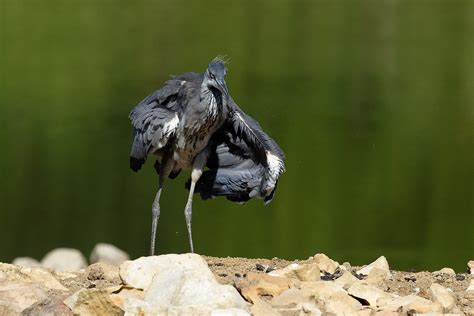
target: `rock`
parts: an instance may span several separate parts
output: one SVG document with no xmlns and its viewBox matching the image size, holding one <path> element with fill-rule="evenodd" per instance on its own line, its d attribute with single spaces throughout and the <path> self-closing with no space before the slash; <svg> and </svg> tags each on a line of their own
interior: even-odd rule
<svg viewBox="0 0 474 316">
<path fill-rule="evenodd" d="M 327 313 L 338 315 L 353 315 L 358 309 L 362 308 L 362 304 L 358 301 L 344 292 L 340 291 L 335 293 L 327 300 L 325 305 Z"/>
<path fill-rule="evenodd" d="M 123 311 L 116 305 L 112 302 L 110 295 L 111 294 L 104 290 L 94 289 L 81 289 L 63 301 L 72 311 L 74 315 L 122 315 Z"/>
<path fill-rule="evenodd" d="M 256 298 L 253 305 L 250 307 L 250 311 L 252 315 L 280 316 L 281 314 L 277 311 L 273 309 L 272 308 L 270 304 L 266 302 L 259 298 Z"/>
<path fill-rule="evenodd" d="M 34 267 L 41 266 L 41 263 L 37 260 L 33 258 L 29 257 L 18 257 L 13 260 L 12 264 L 21 266 L 26 267 Z"/>
<path fill-rule="evenodd" d="M 49 297 L 44 300 L 36 302 L 36 303 L 23 310 L 21 314 L 22 316 L 53 315 L 58 315 L 70 316 L 74 315 L 72 311 L 63 301 L 61 297 L 55 296 L 57 297 Z"/>
<path fill-rule="evenodd" d="M 435 274 L 441 274 L 454 275 L 457 273 L 451 268 L 449 268 L 445 267 L 440 270 L 432 272 Z"/>
<path fill-rule="evenodd" d="M 79 250 L 70 248 L 58 248 L 51 251 L 43 258 L 41 262 L 42 266 L 58 271 L 73 271 L 86 268 L 87 267 L 87 263 L 85 258 Z"/>
<path fill-rule="evenodd" d="M 324 254 L 316 254 L 316 255 L 312 257 L 309 261 L 317 265 L 321 271 L 324 271 L 333 274 L 339 266 L 339 263 L 329 258 L 329 257 Z"/>
<path fill-rule="evenodd" d="M 390 273 L 389 275 L 386 270 L 376 267 L 374 267 L 369 273 L 367 277 L 364 281 L 369 284 L 373 285 L 377 285 L 379 286 L 383 284 L 385 280 L 386 280 L 390 277 Z"/>
<path fill-rule="evenodd" d="M 467 265 L 468 267 L 468 272 L 469 274 L 474 275 L 474 260 L 470 260 Z"/>
<path fill-rule="evenodd" d="M 107 281 L 114 284 L 118 284 L 121 283 L 119 272 L 119 268 L 116 266 L 108 264 L 104 262 L 99 262 L 89 266 L 86 270 L 86 275 L 88 280 L 93 281 L 99 281 L 97 280 Z"/>
<path fill-rule="evenodd" d="M 286 290 L 279 295 L 275 297 L 271 301 L 271 305 L 275 307 L 276 306 L 286 306 L 293 305 L 297 307 L 301 307 L 304 303 L 311 303 L 310 293 L 307 290 L 291 288 Z"/>
<path fill-rule="evenodd" d="M 245 279 L 240 281 L 237 286 L 240 290 L 241 294 L 249 301 L 254 303 L 256 298 L 257 300 L 261 296 L 270 296 L 275 297 L 279 295 L 286 290 L 291 287 L 292 283 L 292 279 L 288 278 L 272 276 L 267 274 L 262 274 L 258 273 L 250 272 Z"/>
<path fill-rule="evenodd" d="M 50 272 L 43 268 L 37 267 L 25 267 L 13 265 L 12 264 L 0 263 L 0 286 L 9 281 L 13 283 L 36 283 L 40 285 L 49 289 L 63 291 L 68 291 Z"/>
<path fill-rule="evenodd" d="M 127 253 L 113 245 L 105 243 L 98 243 L 93 249 L 90 256 L 90 263 L 104 262 L 108 264 L 116 266 L 120 266 L 124 261 L 129 260 L 129 256 Z"/>
<path fill-rule="evenodd" d="M 111 301 L 116 305 L 120 307 L 123 310 L 125 310 L 125 302 L 133 300 L 138 301 L 143 301 L 145 295 L 143 291 L 141 290 L 130 288 L 122 288 L 121 290 L 116 293 L 112 293 L 110 296 Z"/>
<path fill-rule="evenodd" d="M 442 313 L 442 308 L 440 304 L 431 301 L 420 297 L 415 295 L 408 295 L 408 296 L 389 298 L 391 297 L 382 298 L 378 300 L 378 304 L 380 309 L 388 311 L 399 312 L 406 313 L 411 310 L 414 310 L 418 313 Z"/>
<path fill-rule="evenodd" d="M 359 281 L 351 272 L 347 271 L 345 271 L 342 275 L 342 276 L 338 278 L 333 282 L 336 284 L 340 286 L 346 290 L 353 284 L 356 282 L 360 282 Z"/>
<path fill-rule="evenodd" d="M 474 278 L 472 279 L 471 279 L 470 283 L 466 290 L 466 292 L 468 292 L 474 294 Z"/>
<path fill-rule="evenodd" d="M 127 311 L 142 311 L 146 313 L 161 313 L 166 310 L 170 314 L 209 314 L 212 310 L 234 308 L 246 310 L 248 305 L 242 298 L 234 287 L 227 285 L 222 285 L 217 282 L 203 258 L 196 254 L 190 254 L 176 255 L 172 254 L 152 257 L 143 257 L 133 261 L 125 261 L 120 268 L 120 274 L 123 280 L 128 285 L 140 289 L 144 289 L 144 305 L 134 300 L 126 300 L 123 307 Z"/>
<path fill-rule="evenodd" d="M 444 312 L 448 312 L 452 310 L 455 304 L 455 301 L 453 295 L 445 288 L 439 284 L 435 283 L 434 283 L 430 286 L 429 291 L 429 293 L 432 301 L 439 303 L 442 307 L 444 311 Z"/>
<path fill-rule="evenodd" d="M 327 300 L 328 299 L 336 293 L 339 292 L 346 293 L 346 291 L 339 285 L 332 282 L 322 281 L 318 281 L 320 282 L 305 282 L 304 285 L 304 289 L 306 290 L 313 296 L 317 299 L 323 300 Z"/>
<path fill-rule="evenodd" d="M 48 299 L 50 289 L 40 284 L 21 281 L 2 281 L 0 284 L 0 315 L 17 315 L 25 309 L 38 302 Z"/>
<path fill-rule="evenodd" d="M 385 276 L 386 278 L 390 278 L 392 276 L 390 271 L 388 262 L 384 256 L 380 257 L 370 264 L 357 271 L 358 274 L 369 275 L 371 271 L 375 268 L 377 268 L 381 270 L 376 273 L 380 274 L 381 272 L 380 271 L 384 271 Z"/>
<path fill-rule="evenodd" d="M 156 272 L 168 269 L 172 267 L 178 270 L 188 269 L 191 270 L 203 270 L 204 267 L 209 270 L 205 261 L 198 255 L 194 254 L 183 254 L 179 255 L 175 254 L 169 254 L 167 255 L 144 257 L 131 261 L 126 261 L 120 266 L 119 271 L 121 278 L 125 284 L 138 289 L 147 289 L 151 282 Z M 205 273 L 207 274 L 211 273 L 209 271 Z"/>
<path fill-rule="evenodd" d="M 320 272 L 319 267 L 315 264 L 300 264 L 294 263 L 282 269 L 272 271 L 268 274 L 272 276 L 283 277 L 294 278 L 301 281 L 306 281 L 311 282 L 320 280 Z"/>
<path fill-rule="evenodd" d="M 377 307 L 377 301 L 382 298 L 390 297 L 390 294 L 386 293 L 383 291 L 373 286 L 367 284 L 359 283 L 355 283 L 346 291 L 351 295 L 359 299 L 367 301 L 372 307 Z"/>
<path fill-rule="evenodd" d="M 250 314 L 246 311 L 242 309 L 232 308 L 229 308 L 225 309 L 216 309 L 212 311 L 210 315 L 213 316 L 250 316 Z"/>
</svg>

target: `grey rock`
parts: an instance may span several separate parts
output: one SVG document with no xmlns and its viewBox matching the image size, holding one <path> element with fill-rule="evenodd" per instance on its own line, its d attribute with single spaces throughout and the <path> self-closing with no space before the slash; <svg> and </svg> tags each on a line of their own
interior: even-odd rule
<svg viewBox="0 0 474 316">
<path fill-rule="evenodd" d="M 70 248 L 58 248 L 51 251 L 43 258 L 41 262 L 42 266 L 58 271 L 73 271 L 86 268 L 87 264 L 86 260 L 82 253 L 79 250 Z"/>
<path fill-rule="evenodd" d="M 37 260 L 33 258 L 29 257 L 18 257 L 13 260 L 12 264 L 21 266 L 26 267 L 30 267 L 41 266 L 41 263 Z"/>
<path fill-rule="evenodd" d="M 120 249 L 113 245 L 105 243 L 98 243 L 93 249 L 90 256 L 90 263 L 104 262 L 108 264 L 116 266 L 120 266 L 124 261 L 129 260 L 129 255 L 124 251 Z"/>
</svg>

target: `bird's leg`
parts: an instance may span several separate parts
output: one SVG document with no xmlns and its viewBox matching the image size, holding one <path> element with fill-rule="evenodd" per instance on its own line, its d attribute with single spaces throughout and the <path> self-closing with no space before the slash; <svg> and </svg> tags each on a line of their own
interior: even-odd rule
<svg viewBox="0 0 474 316">
<path fill-rule="evenodd" d="M 193 241 L 192 236 L 192 200 L 196 184 L 202 174 L 203 169 L 206 163 L 207 157 L 207 152 L 201 152 L 196 158 L 193 164 L 193 167 L 191 175 L 191 181 L 187 203 L 185 209 L 185 216 L 188 233 L 191 253 L 194 253 Z"/>
<path fill-rule="evenodd" d="M 152 205 L 152 218 L 151 235 L 150 252 L 150 256 L 153 256 L 155 252 L 155 245 L 157 226 L 159 220 L 160 212 L 160 206 L 159 202 L 164 182 L 172 170 L 173 164 L 171 158 L 167 161 L 163 161 L 160 167 L 158 189 L 154 201 Z"/>
</svg>

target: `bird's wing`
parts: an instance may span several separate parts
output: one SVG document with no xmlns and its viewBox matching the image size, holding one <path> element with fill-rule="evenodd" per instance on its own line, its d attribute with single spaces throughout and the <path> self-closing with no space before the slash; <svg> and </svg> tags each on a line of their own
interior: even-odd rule
<svg viewBox="0 0 474 316">
<path fill-rule="evenodd" d="M 175 132 L 179 125 L 179 114 L 183 106 L 182 98 L 184 87 L 191 82 L 195 81 L 199 75 L 192 73 L 186 73 L 170 80 L 161 88 L 145 98 L 131 111 L 129 117 L 133 126 L 133 140 L 130 158 L 130 166 L 134 171 L 138 171 L 141 167 L 149 153 L 161 148 L 165 146 L 170 138 Z"/>
<path fill-rule="evenodd" d="M 229 103 L 229 118 L 227 123 L 217 132 L 213 136 L 207 149 L 210 153 L 207 165 L 209 169 L 204 172 L 196 187 L 196 192 L 201 193 L 201 197 L 205 199 L 217 196 L 225 196 L 230 200 L 238 202 L 244 202 L 253 197 L 263 198 L 266 204 L 272 201 L 279 177 L 285 168 L 283 161 L 285 157 L 283 152 L 273 139 L 267 135 L 256 121 L 246 114 L 230 98 Z"/>
</svg>

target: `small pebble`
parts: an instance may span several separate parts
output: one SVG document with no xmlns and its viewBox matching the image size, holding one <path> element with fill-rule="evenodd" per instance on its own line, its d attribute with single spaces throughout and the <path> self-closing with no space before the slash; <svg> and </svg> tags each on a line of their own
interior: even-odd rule
<svg viewBox="0 0 474 316">
<path fill-rule="evenodd" d="M 465 280 L 465 276 L 461 274 L 456 274 L 456 275 L 455 277 L 457 281 L 461 281 Z"/>
<path fill-rule="evenodd" d="M 407 281 L 410 281 L 415 282 L 417 280 L 415 276 L 411 276 L 403 278 Z"/>
</svg>

